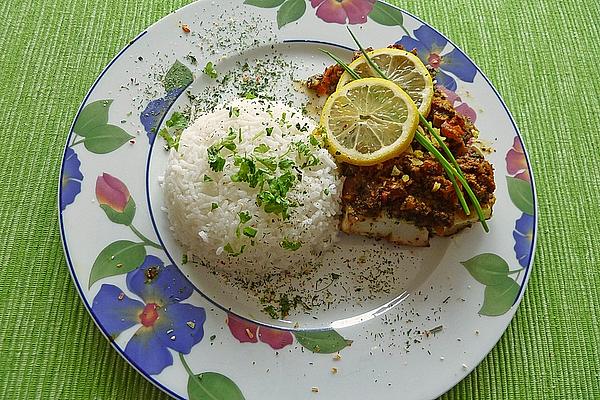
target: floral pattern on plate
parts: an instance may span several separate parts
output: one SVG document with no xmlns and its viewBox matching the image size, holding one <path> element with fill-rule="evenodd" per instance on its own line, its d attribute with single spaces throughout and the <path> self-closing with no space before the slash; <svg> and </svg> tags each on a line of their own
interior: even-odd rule
<svg viewBox="0 0 600 400">
<path fill-rule="evenodd" d="M 378 24 L 386 26 L 398 26 L 408 33 L 404 27 L 404 19 L 402 11 L 398 8 L 379 0 L 245 0 L 244 4 L 262 8 L 278 8 L 277 13 L 277 23 L 279 29 L 302 18 L 305 14 L 307 9 L 307 1 L 315 11 L 315 15 L 325 23 L 346 24 L 354 25 L 357 24 L 365 24 L 369 19 Z"/>
<path fill-rule="evenodd" d="M 376 358 L 364 354 L 396 346 L 385 341 L 399 324 L 391 326 L 378 317 L 356 329 L 282 329 L 249 321 L 229 311 L 212 310 L 212 305 L 195 292 L 189 280 L 166 254 L 161 244 L 151 239 L 151 226 L 146 220 L 147 199 L 142 196 L 140 174 L 118 171 L 133 166 L 130 156 L 147 155 L 148 145 L 134 146 L 137 138 L 115 122 L 123 104 L 133 103 L 131 94 L 122 91 L 103 74 L 75 120 L 65 153 L 59 187 L 59 208 L 68 263 L 83 299 L 97 323 L 109 336 L 115 347 L 149 379 L 175 397 L 197 400 L 214 397 L 238 400 L 256 397 L 241 365 L 239 354 L 265 355 L 260 362 L 270 362 L 275 355 L 290 375 L 295 373 L 293 362 L 304 363 L 307 356 L 319 362 L 338 360 L 337 356 L 319 356 L 343 351 L 343 357 L 367 363 Z M 433 29 L 395 7 L 380 1 L 359 0 L 246 0 L 242 10 L 273 9 L 282 42 L 299 38 L 285 36 L 296 25 L 319 30 L 336 29 L 338 24 L 374 24 L 378 32 L 389 27 L 390 31 L 402 29 L 406 34 L 398 41 L 408 48 L 416 48 L 422 60 L 436 70 L 440 87 L 457 110 L 473 120 L 485 118 L 475 112 L 478 97 L 465 101 L 464 91 L 482 84 L 474 79 L 479 72 L 463 53 Z M 506 175 L 509 197 L 502 205 L 517 208 L 521 216 L 509 220 L 508 252 L 490 251 L 457 259 L 468 259 L 452 272 L 470 276 L 484 287 L 460 306 L 465 322 L 485 320 L 497 328 L 509 320 L 526 282 L 531 262 L 536 223 L 533 184 L 524 150 L 518 137 L 510 136 L 513 145 L 501 147 L 506 152 L 506 167 L 494 165 L 499 174 Z M 167 49 L 160 58 L 161 82 L 148 98 L 136 98 L 139 131 L 153 144 L 166 116 L 194 80 L 194 72 L 180 62 L 187 55 L 177 53 L 171 44 L 186 37 L 175 21 L 183 21 L 181 13 L 171 17 L 170 25 L 161 23 L 136 39 L 147 47 L 127 48 L 120 59 L 151 59 L 159 44 L 156 38 L 172 30 Z M 83 235 L 75 235 L 83 217 L 105 225 L 87 232 L 101 246 L 82 246 Z M 454 371 L 448 362 L 451 385 L 468 373 L 460 363 Z M 379 390 L 373 382 L 365 380 L 356 386 L 357 393 L 364 388 Z M 229 332 L 218 341 L 203 337 L 222 329 Z M 463 313 L 462 308 L 480 300 L 484 300 L 471 313 Z M 211 8 L 210 2 L 202 1 L 189 7 Z M 363 327 L 371 323 L 379 331 L 367 333 Z M 108 72 L 123 68 L 118 62 L 106 68 Z M 429 336 L 419 336 L 419 346 L 425 346 Z M 128 82 L 133 69 L 121 77 Z M 215 359 L 228 361 L 214 366 Z M 405 19 L 412 32 L 404 28 Z M 444 331 L 435 334 L 443 339 Z M 390 367 L 390 375 L 398 371 Z M 486 115 L 496 111 L 486 109 Z M 368 28 L 363 33 L 368 39 Z"/>
<path fill-rule="evenodd" d="M 409 51 L 416 49 L 417 54 L 423 63 L 433 68 L 436 72 L 436 77 L 437 83 L 452 91 L 456 91 L 457 87 L 456 78 L 464 82 L 468 82 L 472 83 L 477 73 L 477 69 L 467 57 L 458 49 L 449 44 L 448 40 L 427 25 L 424 25 L 413 31 L 414 38 L 409 36 L 405 36 L 396 42 Z M 448 46 L 451 50 L 447 50 Z"/>
<path fill-rule="evenodd" d="M 263 325 L 259 325 L 229 313 L 227 319 L 227 324 L 233 336 L 241 343 L 255 343 L 260 342 L 268 344 L 274 350 L 279 350 L 293 343 L 295 337 L 299 344 L 305 348 L 315 353 L 328 354 L 338 352 L 351 345 L 353 341 L 346 339 L 333 329 L 313 330 L 296 330 L 292 331 L 281 329 L 277 329 Z"/>
<path fill-rule="evenodd" d="M 227 324 L 233 336 L 241 343 L 256 343 L 259 341 L 268 344 L 273 350 L 279 350 L 293 343 L 293 336 L 289 331 L 271 328 L 264 326 L 260 326 L 230 313 L 227 318 Z"/>
<path fill-rule="evenodd" d="M 523 147 L 519 137 L 514 137 L 513 146 L 507 153 L 506 158 L 507 171 L 509 175 L 507 178 L 511 198 L 515 204 L 523 213 L 521 217 L 516 221 L 513 236 L 515 243 L 514 248 L 517 259 L 520 265 L 525 268 L 529 266 L 532 253 L 532 245 L 534 234 L 534 226 L 535 222 L 534 213 L 535 208 L 530 174 L 527 161 Z"/>
<path fill-rule="evenodd" d="M 65 153 L 61 182 L 61 189 L 62 189 L 60 201 L 60 207 L 61 211 L 65 211 L 66 207 L 74 202 L 76 197 L 81 191 L 81 184 L 84 178 L 84 177 L 80 170 L 81 162 L 80 162 L 76 153 L 72 148 L 68 147 Z"/>
<path fill-rule="evenodd" d="M 184 65 L 177 60 L 170 68 L 162 80 L 163 85 L 166 95 L 158 99 L 152 100 L 141 113 L 140 120 L 144 128 L 150 144 L 154 142 L 161 124 L 168 111 L 183 92 L 194 80 L 192 72 Z"/>
<path fill-rule="evenodd" d="M 191 296 L 193 289 L 187 280 L 174 265 L 165 266 L 163 261 L 154 256 L 146 256 L 142 265 L 127 274 L 126 281 L 128 290 L 137 296 L 140 300 L 126 296 L 122 290 L 116 286 L 104 283 L 93 301 L 92 310 L 109 334 L 114 338 L 130 327 L 139 325 L 139 328 L 127 343 L 124 351 L 136 365 L 144 365 L 144 369 L 151 374 L 159 374 L 166 367 L 173 364 L 173 357 L 169 349 L 187 355 L 193 346 L 201 341 L 204 334 L 203 325 L 206 319 L 206 314 L 204 308 L 182 302 Z"/>
</svg>

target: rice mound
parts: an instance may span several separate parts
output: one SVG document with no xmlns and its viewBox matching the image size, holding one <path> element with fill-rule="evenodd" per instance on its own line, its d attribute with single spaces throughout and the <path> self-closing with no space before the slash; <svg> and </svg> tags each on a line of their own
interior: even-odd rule
<svg viewBox="0 0 600 400">
<path fill-rule="evenodd" d="M 166 209 L 173 234 L 189 255 L 232 272 L 263 273 L 289 269 L 306 264 L 332 245 L 337 238 L 340 208 L 340 194 L 342 185 L 335 162 L 327 150 L 310 143 L 309 138 L 315 127 L 315 123 L 297 110 L 280 103 L 261 100 L 237 100 L 210 113 L 199 116 L 181 135 L 178 150 L 171 149 L 163 183 Z M 233 182 L 232 178 L 241 168 L 233 164 L 235 154 L 242 156 L 257 155 L 256 148 L 263 143 L 269 150 L 259 156 L 293 160 L 296 165 L 293 169 L 296 179 L 286 197 L 295 205 L 289 208 L 289 219 L 267 211 L 256 201 L 261 187 L 251 188 L 247 182 Z M 227 160 L 222 172 L 215 172 L 209 164 L 208 149 L 233 132 L 237 133 L 234 152 L 223 148 L 220 154 Z M 306 159 L 295 147 L 298 141 L 310 146 L 315 166 L 304 166 Z M 254 238 L 241 233 L 246 226 L 256 231 Z M 241 223 L 240 213 L 249 213 L 251 220 Z M 295 250 L 290 249 L 289 243 L 299 243 L 300 247 Z M 264 167 L 258 162 L 257 167 Z"/>
</svg>

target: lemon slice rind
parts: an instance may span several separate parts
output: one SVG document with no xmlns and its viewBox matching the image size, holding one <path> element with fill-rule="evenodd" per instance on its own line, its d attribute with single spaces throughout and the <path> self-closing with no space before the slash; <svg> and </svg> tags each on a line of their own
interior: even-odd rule
<svg viewBox="0 0 600 400">
<path fill-rule="evenodd" d="M 428 115 L 430 108 L 434 92 L 433 83 L 430 73 L 420 59 L 412 53 L 403 50 L 392 48 L 381 48 L 368 53 L 369 57 L 378 65 L 387 76 L 411 96 L 421 114 Z M 364 56 L 360 56 L 348 66 L 363 78 L 374 77 L 379 77 L 368 64 Z M 336 90 L 340 89 L 349 82 L 353 80 L 352 76 L 348 72 L 344 72 L 340 78 Z"/>
<path fill-rule="evenodd" d="M 374 165 L 395 157 L 403 152 L 410 146 L 419 122 L 419 114 L 416 106 L 408 94 L 393 82 L 379 78 L 366 78 L 353 81 L 349 83 L 330 95 L 322 111 L 320 124 L 325 130 L 327 148 L 338 160 L 356 165 Z"/>
</svg>

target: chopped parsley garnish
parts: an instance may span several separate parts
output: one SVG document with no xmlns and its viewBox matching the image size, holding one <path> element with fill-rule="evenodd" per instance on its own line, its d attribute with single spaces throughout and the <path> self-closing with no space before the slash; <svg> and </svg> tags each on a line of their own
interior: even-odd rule
<svg viewBox="0 0 600 400">
<path fill-rule="evenodd" d="M 188 263 L 188 258 L 187 254 L 183 254 L 182 257 L 182 265 L 184 265 Z"/>
<path fill-rule="evenodd" d="M 220 156 L 220 150 L 212 146 L 207 149 L 208 155 L 208 162 L 210 167 L 213 171 L 218 172 L 223 171 L 225 164 L 225 158 Z"/>
<path fill-rule="evenodd" d="M 211 211 L 216 209 L 220 207 L 219 206 L 218 203 L 213 203 L 215 202 L 211 203 Z"/>
<path fill-rule="evenodd" d="M 245 211 L 243 212 L 239 212 L 238 214 L 240 221 L 242 224 L 247 222 L 251 220 L 252 217 L 249 212 Z"/>
<path fill-rule="evenodd" d="M 176 139 L 172 136 L 171 135 L 166 128 L 163 128 L 163 129 L 159 131 L 159 135 L 164 139 L 166 143 L 165 148 L 168 150 L 174 147 L 177 151 L 178 144 Z"/>
<path fill-rule="evenodd" d="M 231 106 L 229 109 L 229 117 L 239 117 L 240 113 L 240 112 L 239 108 Z"/>
<path fill-rule="evenodd" d="M 297 151 L 299 156 L 305 157 L 311 154 L 313 152 L 312 151 L 309 146 L 305 143 L 301 141 L 296 141 L 298 142 L 293 142 L 293 146 L 295 147 Z"/>
<path fill-rule="evenodd" d="M 264 130 L 266 130 L 267 136 L 271 136 L 274 128 L 272 127 L 268 127 Z"/>
<path fill-rule="evenodd" d="M 239 171 L 231 176 L 231 180 L 234 182 L 246 182 L 250 187 L 254 188 L 258 186 L 262 188 L 269 172 L 259 168 L 257 168 L 255 161 L 249 157 L 236 155 L 234 158 L 234 165 L 239 167 Z"/>
<path fill-rule="evenodd" d="M 252 217 L 249 212 L 245 211 L 241 212 L 239 212 L 238 215 L 240 221 L 236 229 L 236 236 L 240 238 L 240 229 L 242 225 L 246 223 L 252 219 Z"/>
<path fill-rule="evenodd" d="M 320 162 L 319 160 L 313 153 L 314 150 L 309 145 L 301 141 L 296 142 L 292 142 L 297 151 L 299 157 L 305 160 L 301 167 L 302 168 L 314 166 L 318 165 Z"/>
<path fill-rule="evenodd" d="M 280 295 L 279 306 L 280 304 L 280 311 L 282 318 L 284 318 L 288 316 L 290 311 L 292 307 L 292 305 L 289 300 L 288 296 L 285 293 Z"/>
<path fill-rule="evenodd" d="M 296 180 L 295 174 L 288 170 L 279 177 L 268 180 L 269 189 L 261 192 L 257 196 L 257 204 L 264 208 L 265 212 L 279 215 L 284 219 L 289 219 L 289 207 L 295 206 L 295 203 L 291 202 L 286 196 L 289 191 L 292 187 Z"/>
<path fill-rule="evenodd" d="M 210 176 L 206 175 L 204 175 L 203 180 L 205 182 L 213 182 L 213 180 Z"/>
<path fill-rule="evenodd" d="M 273 172 L 277 169 L 278 165 L 277 159 L 274 157 L 261 157 L 255 156 L 256 160 L 272 172 Z"/>
<path fill-rule="evenodd" d="M 222 172 L 225 165 L 225 158 L 221 154 L 221 150 L 225 148 L 233 152 L 236 150 L 236 146 L 235 141 L 237 134 L 230 127 L 229 134 L 225 138 L 211 146 L 207 149 L 208 155 L 208 162 L 211 169 L 216 172 Z"/>
<path fill-rule="evenodd" d="M 248 237 L 253 238 L 256 236 L 257 232 L 258 231 L 254 228 L 250 227 L 245 227 L 242 232 L 244 233 L 242 234 Z"/>
<path fill-rule="evenodd" d="M 302 245 L 303 244 L 299 241 L 294 241 L 288 240 L 286 237 L 281 243 L 280 241 L 280 246 L 284 249 L 292 251 L 295 251 L 299 249 Z"/>
<path fill-rule="evenodd" d="M 310 135 L 309 140 L 310 144 L 314 146 L 319 146 L 319 143 L 316 137 L 312 135 Z"/>
<path fill-rule="evenodd" d="M 235 151 L 236 147 L 236 146 L 234 142 L 237 136 L 236 132 L 230 126 L 228 134 L 225 139 L 221 141 L 222 147 L 223 147 L 231 151 Z"/>
<path fill-rule="evenodd" d="M 224 251 L 228 253 L 230 256 L 235 257 L 236 257 L 242 254 L 244 251 L 246 247 L 246 245 L 242 245 L 239 252 L 236 252 L 232 247 L 230 243 L 228 243 L 223 247 Z"/>
<path fill-rule="evenodd" d="M 169 120 L 164 123 L 166 127 L 159 131 L 159 135 L 166 141 L 166 150 L 173 148 L 178 151 L 178 147 L 181 134 L 188 124 L 189 123 L 188 118 L 181 113 L 177 112 L 174 112 Z"/>
<path fill-rule="evenodd" d="M 217 71 L 216 71 L 212 62 L 208 62 L 204 68 L 203 71 L 203 73 L 213 79 L 216 79 L 218 75 Z"/>
<path fill-rule="evenodd" d="M 289 218 L 288 210 L 291 204 L 286 198 L 279 196 L 275 195 L 268 191 L 263 191 L 257 195 L 257 201 L 258 205 L 264 207 L 265 212 L 274 214 L 279 215 L 284 219 Z"/>
<path fill-rule="evenodd" d="M 252 188 L 258 187 L 260 190 L 256 197 L 256 203 L 267 213 L 276 214 L 285 220 L 289 218 L 290 207 L 296 207 L 298 204 L 287 197 L 293 186 L 302 179 L 302 168 L 319 164 L 320 160 L 313 154 L 315 146 L 313 142 L 309 143 L 299 141 L 293 143 L 284 154 L 277 156 L 267 156 L 271 148 L 263 143 L 255 147 L 251 155 L 234 154 L 234 166 L 238 167 L 237 172 L 233 173 L 230 178 L 232 182 L 245 182 Z M 304 163 L 300 166 L 297 165 L 293 158 L 285 157 L 292 151 L 297 153 L 299 159 Z M 287 247 L 292 248 L 299 245 L 292 243 L 287 243 Z M 266 128 L 267 133 L 272 132 L 273 128 Z M 227 148 L 226 143 L 220 145 Z M 238 226 L 238 238 L 240 235 Z"/>
<path fill-rule="evenodd" d="M 295 182 L 295 177 L 289 170 L 277 178 L 274 179 L 269 182 L 270 191 L 282 197 L 287 195 L 287 194 L 292 187 Z"/>
<path fill-rule="evenodd" d="M 289 295 L 285 293 L 280 293 L 278 299 L 275 298 L 275 292 L 271 290 L 259 299 L 262 304 L 271 303 L 275 304 L 267 304 L 262 310 L 274 319 L 287 317 L 292 309 L 295 309 L 299 306 L 306 310 L 312 309 L 303 300 L 301 296 L 297 295 L 290 299 Z"/>
<path fill-rule="evenodd" d="M 280 316 L 279 315 L 276 308 L 272 305 L 269 305 L 263 308 L 264 313 L 265 311 L 272 319 L 276 319 Z"/>
<path fill-rule="evenodd" d="M 258 146 L 254 148 L 254 152 L 257 153 L 263 154 L 269 151 L 270 149 L 271 148 L 267 145 L 263 143 Z"/>
<path fill-rule="evenodd" d="M 240 78 L 234 80 L 233 84 L 237 91 L 238 96 L 250 99 L 259 98 L 273 100 L 273 97 L 268 94 L 273 88 L 273 83 L 272 79 L 278 72 L 273 70 L 273 66 L 266 62 L 262 62 L 262 60 L 257 60 L 256 65 L 251 65 L 247 62 L 243 64 L 237 64 L 240 68 L 235 72 L 239 73 Z"/>
<path fill-rule="evenodd" d="M 166 121 L 165 124 L 167 127 L 176 129 L 180 129 L 182 130 L 186 128 L 189 122 L 187 117 L 183 115 L 184 114 L 178 112 L 174 112 L 169 120 Z"/>
<path fill-rule="evenodd" d="M 286 158 L 282 160 L 280 160 L 278 165 L 280 169 L 285 170 L 292 168 L 295 164 L 295 163 L 292 159 Z"/>
</svg>

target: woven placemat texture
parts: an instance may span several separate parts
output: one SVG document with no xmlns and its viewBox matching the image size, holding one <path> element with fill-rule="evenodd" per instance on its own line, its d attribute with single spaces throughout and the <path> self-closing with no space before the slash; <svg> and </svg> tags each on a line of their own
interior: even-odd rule
<svg viewBox="0 0 600 400">
<path fill-rule="evenodd" d="M 600 399 L 600 258 L 598 241 L 600 237 L 600 83 L 598 65 L 600 6 L 597 1 L 441 0 L 436 1 L 394 0 L 396 4 L 430 22 L 463 48 L 487 74 L 504 98 L 521 129 L 533 163 L 539 198 L 540 225 L 538 247 L 533 273 L 522 304 L 502 340 L 476 370 L 442 399 Z M 154 21 L 189 2 L 185 0 L 4 0 L 0 2 L 0 275 L 0 399 L 164 399 L 168 397 L 142 378 L 108 344 L 90 318 L 78 296 L 67 269 L 59 237 L 56 196 L 59 164 L 68 130 L 80 102 L 100 71 L 127 42 Z"/>
</svg>

